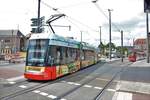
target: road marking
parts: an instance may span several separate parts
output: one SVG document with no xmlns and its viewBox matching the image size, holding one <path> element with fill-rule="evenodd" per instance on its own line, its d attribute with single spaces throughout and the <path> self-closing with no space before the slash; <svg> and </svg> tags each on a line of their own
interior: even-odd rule
<svg viewBox="0 0 150 100">
<path fill-rule="evenodd" d="M 95 78 L 98 80 L 105 81 L 110 81 L 110 79 L 99 78 Z M 119 80 L 113 80 L 113 82 L 119 82 Z"/>
<path fill-rule="evenodd" d="M 41 93 L 40 92 L 39 90 L 35 90 L 31 92 L 37 93 Z"/>
<path fill-rule="evenodd" d="M 78 85 L 76 86 L 82 85 L 78 83 L 74 83 L 74 85 Z"/>
<path fill-rule="evenodd" d="M 119 95 L 112 100 L 132 100 L 132 93 L 118 92 L 120 93 L 116 93 Z"/>
<path fill-rule="evenodd" d="M 18 86 L 21 88 L 27 88 L 27 86 L 23 85 Z"/>
<path fill-rule="evenodd" d="M 116 92 L 116 90 L 114 89 L 107 89 L 107 91 Z"/>
<path fill-rule="evenodd" d="M 74 84 L 74 82 L 66 82 L 69 84 Z"/>
<path fill-rule="evenodd" d="M 52 99 L 56 99 L 58 97 L 53 95 L 48 95 L 48 97 Z"/>
<path fill-rule="evenodd" d="M 95 87 L 93 88 L 101 90 L 103 88 L 101 87 Z"/>
<path fill-rule="evenodd" d="M 63 98 L 61 99 L 59 100 L 68 100 Z"/>
<path fill-rule="evenodd" d="M 48 94 L 49 93 L 42 92 L 38 93 L 44 96 L 47 96 Z"/>
<path fill-rule="evenodd" d="M 22 76 L 15 77 L 7 79 L 7 81 L 16 81 L 24 78 L 23 74 Z"/>
<path fill-rule="evenodd" d="M 10 84 L 15 84 L 17 82 L 7 82 Z"/>
<path fill-rule="evenodd" d="M 91 88 L 93 86 L 89 85 L 85 85 L 82 87 L 86 87 Z"/>
<path fill-rule="evenodd" d="M 66 83 L 66 81 L 62 81 L 60 82 Z"/>
</svg>

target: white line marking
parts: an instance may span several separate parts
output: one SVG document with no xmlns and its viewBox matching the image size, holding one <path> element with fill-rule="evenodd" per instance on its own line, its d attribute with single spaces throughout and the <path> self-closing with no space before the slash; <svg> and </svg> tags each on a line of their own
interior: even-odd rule
<svg viewBox="0 0 150 100">
<path fill-rule="evenodd" d="M 59 100 L 68 100 L 63 98 L 61 99 Z"/>
<path fill-rule="evenodd" d="M 35 90 L 31 92 L 37 93 L 41 92 L 39 90 Z"/>
<path fill-rule="evenodd" d="M 60 82 L 66 83 L 66 81 L 62 81 Z"/>
<path fill-rule="evenodd" d="M 103 88 L 101 87 L 95 87 L 93 88 L 101 90 Z"/>
<path fill-rule="evenodd" d="M 21 88 L 27 88 L 27 86 L 23 85 L 18 86 Z"/>
<path fill-rule="evenodd" d="M 132 100 L 132 93 L 119 92 L 116 100 Z"/>
<path fill-rule="evenodd" d="M 44 92 L 43 92 L 38 93 L 44 96 L 47 96 L 48 94 Z"/>
<path fill-rule="evenodd" d="M 74 84 L 74 82 L 66 82 L 69 84 Z"/>
<path fill-rule="evenodd" d="M 23 74 L 22 76 L 20 76 L 12 78 L 7 79 L 7 81 L 14 81 L 19 80 L 24 78 Z"/>
<path fill-rule="evenodd" d="M 82 85 L 78 83 L 74 83 L 74 85 L 78 85 L 76 86 Z"/>
<path fill-rule="evenodd" d="M 53 95 L 48 95 L 48 97 L 52 99 L 56 99 L 58 97 Z"/>
<path fill-rule="evenodd" d="M 10 84 L 15 84 L 17 82 L 7 82 Z"/>
<path fill-rule="evenodd" d="M 107 89 L 107 91 L 116 92 L 116 90 L 114 89 Z"/>
<path fill-rule="evenodd" d="M 83 87 L 91 88 L 93 86 L 89 85 L 84 85 Z"/>
</svg>

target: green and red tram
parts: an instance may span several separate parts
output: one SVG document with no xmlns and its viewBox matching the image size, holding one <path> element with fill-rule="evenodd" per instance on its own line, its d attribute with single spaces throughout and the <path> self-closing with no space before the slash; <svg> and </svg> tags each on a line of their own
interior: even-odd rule
<svg viewBox="0 0 150 100">
<path fill-rule="evenodd" d="M 70 73 L 77 71 L 84 67 L 86 67 L 93 64 L 97 62 L 97 53 L 95 48 L 86 43 L 82 43 L 82 50 L 80 46 L 81 43 L 72 39 L 67 38 L 56 35 L 56 34 L 41 33 L 39 34 L 34 34 L 30 37 L 28 46 L 27 53 L 26 63 L 24 77 L 28 79 L 35 80 L 52 80 L 64 75 Z"/>
</svg>

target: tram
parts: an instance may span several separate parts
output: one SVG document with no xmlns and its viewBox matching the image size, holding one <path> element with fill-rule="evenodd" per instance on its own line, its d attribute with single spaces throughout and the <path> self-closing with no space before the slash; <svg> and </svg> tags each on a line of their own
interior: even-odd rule
<svg viewBox="0 0 150 100">
<path fill-rule="evenodd" d="M 67 38 L 54 34 L 42 33 L 44 34 L 39 33 L 41 34 L 34 34 L 30 36 L 27 52 L 26 64 L 25 68 L 24 77 L 31 80 L 53 80 L 64 75 L 75 72 L 90 65 L 94 64 L 98 61 L 96 49 L 92 46 L 86 43 L 82 43 L 74 40 L 69 38 Z"/>
</svg>

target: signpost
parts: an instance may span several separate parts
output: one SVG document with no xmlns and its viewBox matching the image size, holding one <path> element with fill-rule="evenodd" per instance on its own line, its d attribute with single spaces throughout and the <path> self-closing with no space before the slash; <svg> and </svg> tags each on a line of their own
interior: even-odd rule
<svg viewBox="0 0 150 100">
<path fill-rule="evenodd" d="M 150 54 L 149 50 L 150 52 L 149 43 L 149 24 L 148 13 L 150 13 L 150 0 L 144 0 L 144 11 L 146 14 L 146 24 L 147 38 L 147 63 L 149 63 L 149 58 Z"/>
</svg>

